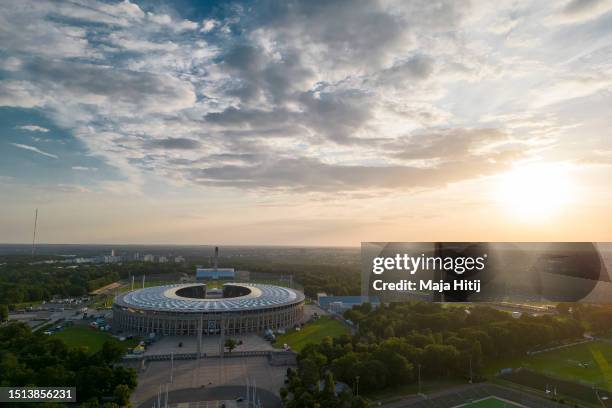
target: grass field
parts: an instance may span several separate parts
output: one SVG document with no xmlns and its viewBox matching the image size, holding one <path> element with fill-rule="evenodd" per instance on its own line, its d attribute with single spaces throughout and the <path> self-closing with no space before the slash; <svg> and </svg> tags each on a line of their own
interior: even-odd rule
<svg viewBox="0 0 612 408">
<path fill-rule="evenodd" d="M 482 400 L 471 403 L 463 404 L 458 407 L 465 408 L 514 408 L 521 406 L 510 402 L 499 399 L 495 397 L 491 397 Z"/>
<path fill-rule="evenodd" d="M 489 366 L 486 373 L 492 375 L 498 372 L 502 367 L 517 368 L 522 367 L 555 377 L 594 385 L 612 391 L 612 343 L 594 341 L 570 347 L 505 361 L 501 360 Z"/>
<path fill-rule="evenodd" d="M 85 326 L 71 326 L 51 335 L 54 337 L 60 339 L 69 347 L 87 347 L 90 353 L 94 353 L 100 350 L 105 341 L 110 340 L 119 341 L 115 339 L 108 333 Z M 132 340 L 127 340 L 123 342 L 119 342 L 125 349 L 136 346 L 139 341 L 134 339 Z"/>
<path fill-rule="evenodd" d="M 325 316 L 313 322 L 306 324 L 300 331 L 292 330 L 283 335 L 278 336 L 276 342 L 274 343 L 275 347 L 283 347 L 284 344 L 288 344 L 294 351 L 299 351 L 308 344 L 321 342 L 326 336 L 337 337 L 349 333 L 349 329 L 342 323 Z"/>
</svg>

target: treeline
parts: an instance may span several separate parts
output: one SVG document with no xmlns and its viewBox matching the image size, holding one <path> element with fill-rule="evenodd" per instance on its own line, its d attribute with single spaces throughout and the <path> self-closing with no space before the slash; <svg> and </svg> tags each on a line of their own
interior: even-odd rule
<svg viewBox="0 0 612 408">
<path fill-rule="evenodd" d="M 131 274 L 138 278 L 143 275 L 164 274 L 194 273 L 192 268 L 183 264 L 158 264 L 134 262 L 118 264 L 79 265 L 75 268 L 70 268 L 65 265 L 51 264 L 31 265 L 24 262 L 6 264 L 0 267 L 0 304 L 14 305 L 19 303 L 51 300 L 54 296 L 65 297 L 83 296 L 94 290 L 121 279 L 127 279 Z"/>
<path fill-rule="evenodd" d="M 303 286 L 306 295 L 314 298 L 318 292 L 324 292 L 338 296 L 355 295 L 360 295 L 360 271 L 358 263 L 352 264 L 320 264 L 316 263 L 304 264 L 284 263 L 233 259 L 226 265 L 239 269 L 244 269 L 253 272 L 265 273 L 280 276 L 293 275 L 294 280 Z"/>
<path fill-rule="evenodd" d="M 607 304 L 599 305 L 576 303 L 562 303 L 557 306 L 557 310 L 560 314 L 565 315 L 585 323 L 588 330 L 597 335 L 608 335 L 612 334 L 612 305 Z"/>
<path fill-rule="evenodd" d="M 346 317 L 359 325 L 358 331 L 353 337 L 345 336 L 337 339 L 327 338 L 321 343 L 307 346 L 299 353 L 298 376 L 304 392 L 308 393 L 309 398 L 316 398 L 317 384 L 324 379 L 328 371 L 337 380 L 354 387 L 358 381 L 359 391 L 368 392 L 416 382 L 420 373 L 422 379 L 446 377 L 451 378 L 470 378 L 476 381 L 482 378 L 482 369 L 485 364 L 498 358 L 522 354 L 535 347 L 559 341 L 581 337 L 584 331 L 579 321 L 566 317 L 539 316 L 535 317 L 524 315 L 520 318 L 513 318 L 510 314 L 486 307 L 444 307 L 435 303 L 416 302 L 412 303 L 395 303 L 373 310 L 368 303 L 346 312 Z M 309 406 L 295 402 L 295 407 Z"/>
<path fill-rule="evenodd" d="M 54 296 L 67 297 L 73 297 L 86 295 L 90 291 L 119 279 L 119 274 L 105 269 L 96 267 L 71 269 L 60 269 L 47 265 L 35 266 L 23 264 L 5 266 L 0 269 L 0 303 L 11 304 L 49 300 Z"/>
<path fill-rule="evenodd" d="M 97 407 L 105 402 L 123 406 L 128 404 L 130 395 L 137 385 L 136 371 L 113 364 L 121 358 L 123 351 L 117 341 L 110 340 L 105 343 L 100 351 L 89 355 L 85 349 L 69 349 L 61 340 L 31 332 L 28 326 L 22 323 L 11 323 L 0 328 L 0 386 L 22 387 L 27 386 L 50 387 L 77 387 L 77 400 L 85 407 Z"/>
</svg>

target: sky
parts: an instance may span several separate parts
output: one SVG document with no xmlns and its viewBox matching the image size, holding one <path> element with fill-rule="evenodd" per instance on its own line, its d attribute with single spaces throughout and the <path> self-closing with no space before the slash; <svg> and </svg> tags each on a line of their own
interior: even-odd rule
<svg viewBox="0 0 612 408">
<path fill-rule="evenodd" d="M 0 3 L 0 243 L 31 243 L 35 208 L 39 210 L 38 241 L 47 243 L 359 245 L 361 241 L 612 241 L 612 132 L 610 123 L 612 100 L 612 1 L 592 0 L 549 1 L 419 0 L 305 0 L 225 2 L 177 1 L 6 0 Z"/>
</svg>

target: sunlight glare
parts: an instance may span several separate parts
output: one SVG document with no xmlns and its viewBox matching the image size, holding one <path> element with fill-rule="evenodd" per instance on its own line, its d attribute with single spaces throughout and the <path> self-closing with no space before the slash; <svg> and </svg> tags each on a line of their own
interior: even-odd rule
<svg viewBox="0 0 612 408">
<path fill-rule="evenodd" d="M 497 196 L 500 201 L 514 217 L 524 221 L 533 222 L 544 221 L 559 214 L 569 203 L 573 195 L 573 184 L 569 174 L 569 170 L 567 166 L 556 164 L 530 164 L 518 166 L 502 176 L 498 186 Z"/>
</svg>

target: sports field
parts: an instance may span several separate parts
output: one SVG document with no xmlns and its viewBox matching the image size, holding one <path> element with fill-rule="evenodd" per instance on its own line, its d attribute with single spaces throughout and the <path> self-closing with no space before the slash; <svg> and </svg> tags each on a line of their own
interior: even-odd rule
<svg viewBox="0 0 612 408">
<path fill-rule="evenodd" d="M 329 317 L 325 316 L 313 322 L 306 324 L 300 331 L 292 330 L 283 335 L 278 336 L 276 342 L 274 343 L 275 347 L 281 347 L 285 344 L 289 345 L 294 351 L 299 351 L 308 344 L 313 343 L 320 343 L 326 336 L 337 337 L 349 333 L 349 329 L 342 323 Z"/>
<path fill-rule="evenodd" d="M 100 350 L 105 341 L 110 340 L 119 341 L 115 339 L 108 333 L 85 326 L 71 326 L 51 335 L 55 338 L 61 339 L 67 346 L 73 348 L 82 347 L 86 347 L 90 353 L 94 353 Z M 129 347 L 133 347 L 137 344 L 137 340 L 127 340 L 123 342 L 119 342 L 126 349 Z"/>
<path fill-rule="evenodd" d="M 462 407 L 460 408 L 517 408 L 522 406 L 511 402 L 494 397 L 490 397 L 474 402 L 460 405 L 456 408 Z"/>
<path fill-rule="evenodd" d="M 522 367 L 553 377 L 592 385 L 612 391 L 612 343 L 600 341 L 595 341 L 529 356 L 525 356 L 511 360 L 497 362 L 488 369 L 490 375 L 496 374 L 502 368 L 517 368 Z"/>
</svg>

